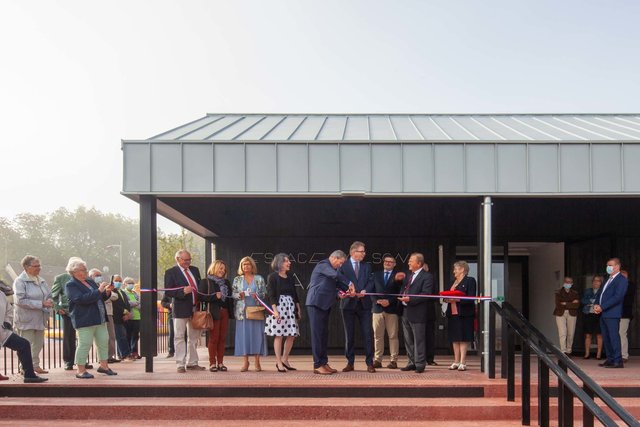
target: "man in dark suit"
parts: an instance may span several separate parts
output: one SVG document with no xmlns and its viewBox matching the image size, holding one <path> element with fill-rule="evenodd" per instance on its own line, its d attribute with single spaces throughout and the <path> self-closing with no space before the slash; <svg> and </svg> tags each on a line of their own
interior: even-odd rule
<svg viewBox="0 0 640 427">
<path fill-rule="evenodd" d="M 311 330 L 312 350 L 314 365 L 314 374 L 329 375 L 338 371 L 329 366 L 327 353 L 329 321 L 330 310 L 338 295 L 339 290 L 347 291 L 351 294 L 355 294 L 355 289 L 348 279 L 337 270 L 345 263 L 346 257 L 344 252 L 336 250 L 326 259 L 318 263 L 311 274 L 310 283 L 307 291 L 306 306 Z"/>
<path fill-rule="evenodd" d="M 342 372 L 349 372 L 354 370 L 355 354 L 355 323 L 359 321 L 364 343 L 365 357 L 368 373 L 376 373 L 373 364 L 372 319 L 372 300 L 364 295 L 373 292 L 374 286 L 371 265 L 363 262 L 366 253 L 364 243 L 357 241 L 350 246 L 350 256 L 344 264 L 339 269 L 342 274 L 354 284 L 356 295 L 342 295 L 340 304 L 345 334 L 345 356 L 348 362 Z"/>
<path fill-rule="evenodd" d="M 201 278 L 198 268 L 191 265 L 191 254 L 182 248 L 175 255 L 177 265 L 166 270 L 164 277 L 164 285 L 165 289 L 175 288 L 171 290 L 165 291 L 165 295 L 173 299 L 174 342 L 177 368 L 177 372 L 184 373 L 188 370 L 202 370 L 206 368 L 198 365 L 197 343 L 198 331 L 192 328 L 190 321 L 195 307 L 198 302 L 197 285 Z M 185 330 L 187 337 L 187 344 L 185 347 Z"/>
<path fill-rule="evenodd" d="M 374 336 L 374 368 L 381 368 L 384 354 L 384 339 L 386 331 L 389 338 L 390 362 L 386 367 L 390 369 L 396 369 L 399 351 L 399 312 L 401 312 L 401 305 L 395 296 L 376 295 L 370 297 L 372 300 L 372 321 Z M 395 270 L 396 262 L 394 257 L 386 254 L 383 258 L 383 270 L 373 273 L 374 287 L 374 292 L 378 294 L 387 294 L 391 295 L 400 293 L 402 281 L 395 279 Z"/>
<path fill-rule="evenodd" d="M 428 319 L 428 309 L 430 305 L 427 298 L 403 296 L 397 298 L 403 305 L 402 324 L 408 360 L 408 365 L 400 369 L 404 371 L 415 370 L 416 373 L 423 373 L 426 365 L 426 330 Z M 419 253 L 411 253 L 408 263 L 410 272 L 403 277 L 402 294 L 434 294 L 433 274 L 424 270 L 424 256 Z"/>
<path fill-rule="evenodd" d="M 628 285 L 627 279 L 620 272 L 621 265 L 619 258 L 611 258 L 607 263 L 607 271 L 609 278 L 605 284 L 599 290 L 595 297 L 597 304 L 594 304 L 594 312 L 600 315 L 600 325 L 603 338 L 606 355 L 606 361 L 598 365 L 610 368 L 623 368 L 623 364 L 621 352 L 621 343 L 619 333 L 620 317 L 621 319 L 624 298 Z"/>
</svg>

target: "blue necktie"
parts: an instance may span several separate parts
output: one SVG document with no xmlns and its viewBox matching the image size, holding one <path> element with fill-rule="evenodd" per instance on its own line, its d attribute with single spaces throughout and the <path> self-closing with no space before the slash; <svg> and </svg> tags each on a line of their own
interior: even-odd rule
<svg viewBox="0 0 640 427">
<path fill-rule="evenodd" d="M 385 286 L 388 282 L 390 273 L 389 271 L 385 271 L 384 276 L 384 280 Z"/>
</svg>

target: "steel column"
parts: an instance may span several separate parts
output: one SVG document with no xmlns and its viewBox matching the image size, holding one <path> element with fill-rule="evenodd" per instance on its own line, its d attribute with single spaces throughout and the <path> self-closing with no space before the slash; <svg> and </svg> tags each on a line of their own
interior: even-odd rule
<svg viewBox="0 0 640 427">
<path fill-rule="evenodd" d="M 492 272 L 492 239 L 491 216 L 491 210 L 492 204 L 491 197 L 484 197 L 483 206 L 482 237 L 483 235 L 482 252 L 483 276 L 483 295 L 487 296 L 491 295 Z M 483 365 L 485 374 L 489 372 L 489 358 L 487 353 L 490 343 L 489 337 L 490 329 L 490 314 L 488 309 L 483 309 Z"/>
<path fill-rule="evenodd" d="M 145 359 L 145 372 L 153 372 L 153 359 L 157 354 L 157 295 L 155 291 L 157 287 L 157 238 L 156 197 L 142 194 L 139 201 L 140 207 L 140 282 L 141 288 L 151 289 L 151 292 L 142 292 L 141 297 L 141 318 L 140 353 Z"/>
</svg>

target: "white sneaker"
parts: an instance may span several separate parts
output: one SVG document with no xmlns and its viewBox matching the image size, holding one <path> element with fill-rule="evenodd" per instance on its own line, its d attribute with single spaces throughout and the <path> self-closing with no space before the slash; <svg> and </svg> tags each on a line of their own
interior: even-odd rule
<svg viewBox="0 0 640 427">
<path fill-rule="evenodd" d="M 449 370 L 455 370 L 459 369 L 459 366 L 461 366 L 457 363 L 453 363 L 449 368 Z"/>
<path fill-rule="evenodd" d="M 459 363 L 458 369 L 457 367 L 458 371 L 466 371 L 466 365 L 461 363 L 460 365 Z"/>
</svg>

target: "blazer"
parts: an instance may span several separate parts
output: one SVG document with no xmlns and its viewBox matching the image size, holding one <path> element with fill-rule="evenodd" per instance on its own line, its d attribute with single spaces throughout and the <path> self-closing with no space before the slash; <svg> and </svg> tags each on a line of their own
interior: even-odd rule
<svg viewBox="0 0 640 427">
<path fill-rule="evenodd" d="M 628 285 L 627 279 L 622 274 L 618 273 L 609 285 L 605 288 L 606 282 L 601 286 L 596 296 L 596 304 L 599 304 L 602 309 L 601 318 L 621 318 L 624 298 Z"/>
<path fill-rule="evenodd" d="M 243 290 L 243 286 L 244 276 L 235 276 L 231 289 L 232 291 L 232 298 L 235 300 L 234 315 L 235 320 L 244 320 L 245 312 L 245 300 L 240 299 L 239 295 Z M 264 301 L 267 295 L 266 284 L 264 278 L 260 275 L 256 274 L 254 277 L 254 282 L 256 286 L 256 293 L 258 297 Z M 257 301 L 256 302 L 256 306 L 262 306 Z"/>
<path fill-rule="evenodd" d="M 92 279 L 86 279 L 86 282 L 91 286 L 88 288 L 82 283 L 73 277 L 65 286 L 65 292 L 69 300 L 69 305 L 71 321 L 75 329 L 91 326 L 99 325 L 108 321 L 106 313 L 106 307 L 104 307 L 104 301 L 109 297 L 108 292 L 99 293 L 98 286 Z M 102 303 L 105 317 L 101 317 L 101 313 L 99 307 Z"/>
<path fill-rule="evenodd" d="M 124 324 L 123 317 L 126 313 L 130 313 L 132 311 L 128 297 L 125 294 L 121 289 L 115 289 L 111 292 L 114 293 L 119 297 L 117 299 L 112 301 L 113 313 L 113 320 L 114 324 Z"/>
<path fill-rule="evenodd" d="M 336 300 L 338 290 L 348 291 L 348 287 L 350 280 L 344 276 L 341 272 L 333 268 L 330 263 L 328 258 L 318 263 L 312 272 L 309 286 L 307 290 L 306 306 L 314 306 L 325 311 L 330 309 L 333 304 Z"/>
<path fill-rule="evenodd" d="M 466 296 L 476 296 L 476 292 L 477 286 L 476 281 L 473 277 L 465 276 L 456 288 L 456 290 L 464 292 Z M 456 303 L 459 317 L 475 317 L 475 302 L 472 300 L 462 300 Z M 450 318 L 452 316 L 451 309 L 451 304 L 448 304 L 446 315 Z M 451 297 L 451 299 L 455 299 L 455 297 Z"/>
<path fill-rule="evenodd" d="M 571 289 L 567 292 L 562 288 L 557 290 L 555 294 L 555 308 L 553 314 L 556 316 L 563 316 L 565 310 L 569 310 L 569 315 L 576 317 L 580 306 L 580 296 L 575 290 Z M 572 302 L 578 299 L 578 302 Z M 567 303 L 563 305 L 562 302 Z"/>
<path fill-rule="evenodd" d="M 179 318 L 188 318 L 192 317 L 194 306 L 192 296 L 191 294 L 184 294 L 183 289 L 165 291 L 165 295 L 167 295 L 173 299 L 173 310 L 172 314 L 174 319 Z M 177 265 L 166 270 L 164 277 L 164 287 L 167 288 L 184 287 L 189 286 L 189 283 L 180 267 Z M 201 279 L 198 267 L 190 266 L 189 270 L 195 278 L 196 287 Z"/>
<path fill-rule="evenodd" d="M 435 314 L 434 310 L 435 304 L 435 299 L 412 297 L 403 310 L 403 316 L 411 323 L 424 323 L 435 320 Z M 434 294 L 435 288 L 433 276 L 430 272 L 424 271 L 422 268 L 411 284 L 408 291 L 409 294 Z M 413 272 L 407 272 L 400 291 L 401 294 L 409 282 Z"/>
<path fill-rule="evenodd" d="M 347 279 L 353 283 L 357 292 L 364 290 L 368 293 L 372 293 L 374 289 L 374 284 L 371 265 L 370 263 L 361 262 L 359 270 L 358 278 L 356 278 L 352 263 L 349 257 L 342 266 L 338 269 Z M 340 308 L 343 310 L 356 310 L 358 307 L 358 301 L 362 301 L 362 305 L 365 310 L 371 310 L 372 306 L 371 298 L 366 296 L 362 298 L 355 297 L 351 298 L 345 298 L 340 301 Z"/>
<path fill-rule="evenodd" d="M 215 281 L 208 278 L 203 278 L 198 284 L 198 289 L 200 293 L 199 300 L 202 302 L 207 303 L 208 308 L 214 320 L 220 320 L 220 308 L 227 308 L 230 318 L 234 319 L 234 301 L 232 295 L 232 285 L 227 279 L 223 279 L 228 289 L 228 294 L 225 299 L 225 301 L 216 297 L 216 293 L 220 291 L 220 286 Z"/>
<path fill-rule="evenodd" d="M 402 285 L 402 281 L 394 279 L 397 272 L 392 270 L 386 285 L 384 282 L 384 270 L 373 273 L 374 293 L 399 294 Z M 381 296 L 370 296 L 372 303 L 372 313 L 378 313 L 401 314 L 403 305 L 398 301 L 396 296 L 387 297 Z M 387 299 L 390 303 L 388 307 L 383 307 L 376 302 L 380 299 Z"/>
</svg>

